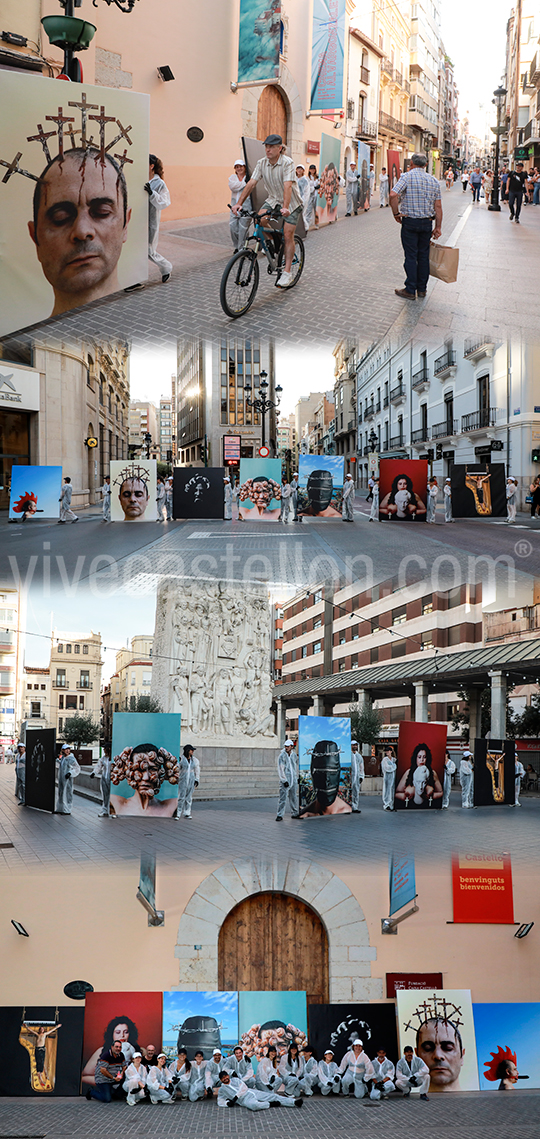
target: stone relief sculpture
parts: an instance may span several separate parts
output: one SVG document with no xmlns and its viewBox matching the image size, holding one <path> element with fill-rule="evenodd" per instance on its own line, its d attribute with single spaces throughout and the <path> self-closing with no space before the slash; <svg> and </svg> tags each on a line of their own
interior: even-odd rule
<svg viewBox="0 0 540 1139">
<path fill-rule="evenodd" d="M 157 595 L 152 692 L 161 702 L 165 711 L 182 713 L 182 723 L 201 743 L 273 747 L 276 742 L 271 686 L 270 617 L 267 592 L 263 585 L 242 585 L 242 589 L 227 582 L 180 580 L 170 578 L 161 582 Z"/>
</svg>

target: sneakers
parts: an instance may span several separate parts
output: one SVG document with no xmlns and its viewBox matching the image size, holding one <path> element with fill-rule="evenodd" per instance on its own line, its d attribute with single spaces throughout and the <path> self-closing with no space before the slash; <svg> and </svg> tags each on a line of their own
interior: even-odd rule
<svg viewBox="0 0 540 1139">
<path fill-rule="evenodd" d="M 426 1094 L 421 1094 L 419 1098 L 420 1098 L 420 1100 L 428 1101 L 429 1099 L 428 1095 Z"/>
<path fill-rule="evenodd" d="M 283 821 L 283 817 L 280 816 L 276 816 L 276 820 L 274 821 Z"/>
<path fill-rule="evenodd" d="M 291 272 L 284 271 L 281 274 L 277 282 L 276 283 L 277 287 L 283 288 L 287 288 L 292 282 L 292 276 Z"/>
<path fill-rule="evenodd" d="M 408 292 L 406 289 L 395 289 L 395 293 L 396 295 L 405 299 L 416 299 L 416 294 Z"/>
<path fill-rule="evenodd" d="M 170 272 L 163 275 L 162 276 L 162 283 L 165 283 L 169 281 L 171 277 L 171 273 Z"/>
<path fill-rule="evenodd" d="M 295 1107 L 300 1108 L 304 1107 L 303 1106 L 303 1102 L 301 1098 L 296 1098 L 294 1101 Z"/>
</svg>

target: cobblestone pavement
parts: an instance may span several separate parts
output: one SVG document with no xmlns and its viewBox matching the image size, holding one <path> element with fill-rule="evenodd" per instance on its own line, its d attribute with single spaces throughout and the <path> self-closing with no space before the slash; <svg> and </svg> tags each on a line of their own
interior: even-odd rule
<svg viewBox="0 0 540 1139">
<path fill-rule="evenodd" d="M 153 819 L 142 836 L 140 820 L 99 818 L 97 803 L 75 795 L 72 816 L 51 815 L 16 805 L 14 766 L 0 767 L 0 843 L 12 842 L 14 847 L 0 849 L 0 873 L 38 871 L 41 867 L 50 872 L 102 867 L 104 861 L 119 867 L 139 858 L 142 837 L 150 839 L 162 864 L 186 857 L 187 847 L 191 866 L 218 865 L 238 855 L 240 834 L 242 851 L 273 850 L 278 845 L 289 857 L 321 859 L 326 866 L 354 867 L 384 860 L 392 846 L 425 857 L 446 859 L 455 849 L 480 843 L 494 849 L 508 850 L 527 874 L 531 854 L 540 858 L 539 818 L 540 797 L 522 793 L 522 808 L 489 807 L 463 812 L 459 788 L 452 791 L 450 808 L 444 812 L 389 813 L 382 810 L 380 795 L 362 795 L 361 814 L 299 821 L 286 817 L 282 824 L 276 824 L 274 798 L 231 801 L 204 801 L 204 762 L 201 785 L 196 795 L 192 821 Z"/>
<path fill-rule="evenodd" d="M 506 1139 L 511 1135 L 521 1139 L 537 1139 L 540 1092 L 520 1091 L 502 1096 L 493 1093 L 459 1093 L 432 1096 L 427 1104 L 414 1096 L 406 1101 L 393 1097 L 383 1104 L 341 1099 L 331 1102 L 315 1096 L 299 1111 L 279 1109 L 254 1113 L 241 1108 L 219 1109 L 215 1104 L 183 1102 L 170 1108 L 140 1105 L 134 1111 L 123 1104 L 102 1105 L 81 1100 L 5 1100 L 0 1106 L 0 1139 L 58 1139 L 67 1135 L 81 1139 L 137 1139 L 146 1135 L 156 1139 L 178 1136 L 188 1139 L 242 1135 L 268 1136 L 272 1139 L 288 1136 L 310 1139 L 315 1135 L 336 1139 L 348 1139 L 356 1133 L 367 1139 L 414 1135 L 419 1139 L 460 1135 L 467 1139 Z"/>
<path fill-rule="evenodd" d="M 213 259 L 182 269 L 182 260 L 167 285 L 152 281 L 144 290 L 100 301 L 89 307 L 48 321 L 42 326 L 47 336 L 64 341 L 81 335 L 107 339 L 122 336 L 147 345 L 184 335 L 202 335 L 214 339 L 234 329 L 236 335 L 273 338 L 298 343 L 326 340 L 333 343 L 342 335 L 355 335 L 366 346 L 384 334 L 408 303 L 395 296 L 394 289 L 403 287 L 402 252 L 398 228 L 389 210 L 372 209 L 368 214 L 341 220 L 320 230 L 310 232 L 306 241 L 306 262 L 302 279 L 294 290 L 283 294 L 265 272 L 265 265 L 261 262 L 261 280 L 256 301 L 248 314 L 234 323 L 223 314 L 219 300 L 220 278 L 231 251 L 225 247 L 222 216 L 212 225 L 182 227 L 178 242 L 210 251 Z M 456 193 L 446 205 L 444 237 L 448 238 L 467 205 Z M 169 256 L 172 238 L 169 234 L 164 252 Z M 417 317 L 422 312 L 420 303 L 414 306 Z"/>
</svg>

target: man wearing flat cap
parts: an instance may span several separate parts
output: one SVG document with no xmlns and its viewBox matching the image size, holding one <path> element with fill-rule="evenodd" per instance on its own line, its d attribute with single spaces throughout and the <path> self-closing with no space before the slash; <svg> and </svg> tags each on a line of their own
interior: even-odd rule
<svg viewBox="0 0 540 1139">
<path fill-rule="evenodd" d="M 282 137 L 276 134 L 267 136 L 264 142 L 266 156 L 258 161 L 248 182 L 242 191 L 232 211 L 236 216 L 244 202 L 261 179 L 263 180 L 267 196 L 262 209 L 268 211 L 280 205 L 282 214 L 285 249 L 285 268 L 276 284 L 284 289 L 292 283 L 291 269 L 294 253 L 294 234 L 296 225 L 302 213 L 303 205 L 297 182 L 295 167 L 292 159 L 285 155 Z"/>
</svg>

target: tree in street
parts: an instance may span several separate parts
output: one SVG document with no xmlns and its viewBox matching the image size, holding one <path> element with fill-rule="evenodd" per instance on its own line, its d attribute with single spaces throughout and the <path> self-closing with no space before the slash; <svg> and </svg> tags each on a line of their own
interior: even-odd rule
<svg viewBox="0 0 540 1139">
<path fill-rule="evenodd" d="M 66 719 L 61 737 L 66 744 L 70 744 L 79 749 L 84 746 L 89 746 L 99 740 L 100 728 L 99 722 L 93 720 L 91 714 L 86 715 L 76 715 Z"/>
</svg>

